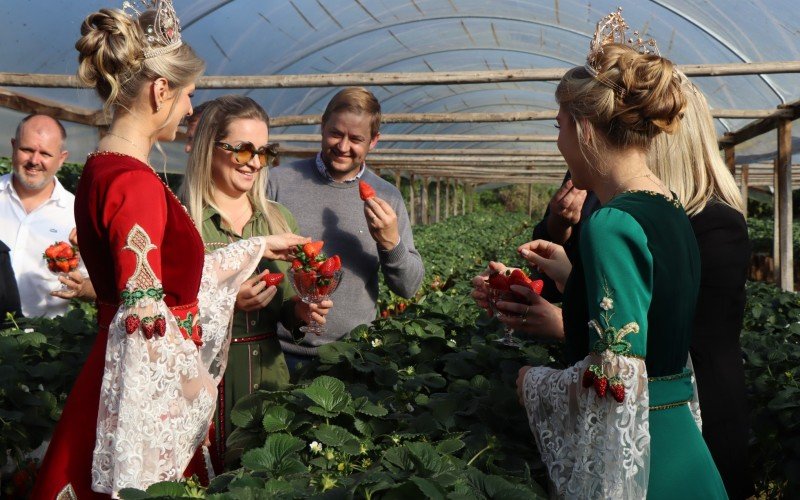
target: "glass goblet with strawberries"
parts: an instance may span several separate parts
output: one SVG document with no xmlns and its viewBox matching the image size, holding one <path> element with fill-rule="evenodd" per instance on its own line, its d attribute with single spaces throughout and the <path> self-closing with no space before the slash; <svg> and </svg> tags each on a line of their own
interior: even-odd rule
<svg viewBox="0 0 800 500">
<path fill-rule="evenodd" d="M 78 268 L 79 262 L 79 256 L 77 248 L 68 243 L 63 241 L 59 241 L 50 246 L 45 249 L 44 256 L 48 269 L 57 275 L 66 277 L 68 273 Z M 69 287 L 62 283 L 55 291 L 68 291 Z"/>
<path fill-rule="evenodd" d="M 499 318 L 513 316 L 506 311 L 503 311 L 498 308 L 498 302 L 511 302 L 523 304 L 528 304 L 524 296 L 511 290 L 511 286 L 517 285 L 527 288 L 537 295 L 541 293 L 543 284 L 542 280 L 532 280 L 520 269 L 512 269 L 503 273 L 499 272 L 490 274 L 487 280 L 488 292 L 488 300 L 493 313 Z M 507 346 L 519 348 L 523 345 L 513 337 L 513 329 L 504 324 L 504 337 L 495 341 Z"/>
<path fill-rule="evenodd" d="M 319 304 L 329 298 L 337 289 L 343 277 L 343 271 L 341 267 L 341 261 L 338 255 L 327 257 L 321 251 L 324 242 L 318 241 L 299 246 L 289 272 L 290 283 L 301 300 L 308 304 Z M 300 328 L 301 332 L 322 335 L 326 332 L 326 327 L 318 323 L 312 319 L 311 323 Z"/>
</svg>

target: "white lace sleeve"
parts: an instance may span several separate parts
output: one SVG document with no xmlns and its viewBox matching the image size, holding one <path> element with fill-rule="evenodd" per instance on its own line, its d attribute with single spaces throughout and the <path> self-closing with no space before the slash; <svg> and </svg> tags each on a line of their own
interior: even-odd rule
<svg viewBox="0 0 800 500">
<path fill-rule="evenodd" d="M 692 398 L 689 402 L 689 408 L 693 418 L 699 430 L 702 432 L 702 418 L 698 391 L 695 374 L 691 357 L 691 354 L 687 358 L 686 368 L 692 373 L 691 378 L 691 383 L 693 391 Z"/>
<path fill-rule="evenodd" d="M 558 498 L 593 498 L 641 499 L 646 497 L 649 466 L 649 443 L 647 374 L 644 362 L 636 358 L 616 356 L 613 361 L 616 374 L 624 388 L 624 399 L 620 404 L 613 397 L 600 396 L 590 381 L 588 389 L 583 381 L 584 375 L 597 360 L 597 356 L 591 355 L 566 370 L 557 370 L 545 367 L 533 367 L 527 374 L 524 381 L 524 400 L 530 426 Z"/>
<path fill-rule="evenodd" d="M 201 285 L 198 297 L 203 344 L 200 350 L 203 364 L 217 383 L 222 376 L 227 362 L 227 354 L 230 341 L 229 333 L 236 296 L 241 285 L 248 277 L 252 275 L 264 252 L 266 243 L 264 237 L 254 237 L 230 244 L 206 255 L 203 269 Z"/>
<path fill-rule="evenodd" d="M 147 254 L 155 248 L 146 232 L 136 224 L 129 232 L 124 250 L 136 254 L 136 269 L 129 279 L 122 295 L 123 303 L 109 326 L 104 369 L 101 387 L 92 473 L 92 487 L 94 491 L 115 495 L 122 488 L 131 487 L 143 489 L 156 482 L 177 479 L 185 469 L 193 454 L 206 435 L 216 400 L 216 383 L 201 362 L 195 342 L 183 335 L 176 320 L 163 300 L 164 293 L 160 282 L 148 263 Z"/>
</svg>

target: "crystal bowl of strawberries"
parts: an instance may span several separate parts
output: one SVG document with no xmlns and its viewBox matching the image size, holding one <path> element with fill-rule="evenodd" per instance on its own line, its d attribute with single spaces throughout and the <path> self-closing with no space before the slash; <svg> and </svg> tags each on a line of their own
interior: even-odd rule
<svg viewBox="0 0 800 500">
<path fill-rule="evenodd" d="M 487 277 L 487 292 L 489 305 L 496 317 L 511 316 L 508 312 L 498 308 L 498 302 L 512 302 L 528 305 L 525 295 L 510 288 L 515 285 L 524 287 L 537 295 L 541 295 L 543 280 L 532 280 L 522 269 L 510 269 L 503 272 L 494 272 Z M 504 337 L 496 341 L 508 346 L 520 347 L 521 343 L 513 337 L 513 329 L 506 325 L 504 329 Z"/>
<path fill-rule="evenodd" d="M 47 247 L 44 252 L 43 256 L 50 271 L 58 275 L 64 275 L 78 268 L 79 262 L 79 258 L 78 249 L 69 243 L 63 241 L 59 241 Z M 66 286 L 62 285 L 59 289 L 64 290 Z"/>
<path fill-rule="evenodd" d="M 340 257 L 336 255 L 328 257 L 321 250 L 324 244 L 321 240 L 298 246 L 289 274 L 289 281 L 301 300 L 309 304 L 318 304 L 327 299 L 338 287 L 343 277 Z M 325 327 L 313 321 L 309 325 L 301 327 L 301 331 L 318 335 L 325 333 Z"/>
</svg>

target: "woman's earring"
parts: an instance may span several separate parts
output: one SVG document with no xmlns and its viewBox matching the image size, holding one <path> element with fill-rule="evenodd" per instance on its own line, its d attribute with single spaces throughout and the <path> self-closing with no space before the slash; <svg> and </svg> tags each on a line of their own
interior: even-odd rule
<svg viewBox="0 0 800 500">
<path fill-rule="evenodd" d="M 156 107 L 156 111 L 159 112 L 162 106 L 161 103 L 158 103 Z"/>
</svg>

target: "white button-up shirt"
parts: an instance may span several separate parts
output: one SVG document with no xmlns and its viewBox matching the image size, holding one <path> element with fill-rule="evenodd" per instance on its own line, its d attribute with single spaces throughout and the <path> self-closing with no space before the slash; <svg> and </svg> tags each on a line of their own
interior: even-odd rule
<svg viewBox="0 0 800 500">
<path fill-rule="evenodd" d="M 75 226 L 74 211 L 74 195 L 68 192 L 56 178 L 55 187 L 50 199 L 29 213 L 26 212 L 11 180 L 11 174 L 0 176 L 0 238 L 10 249 L 10 256 L 20 295 L 22 314 L 27 317 L 43 316 L 50 317 L 65 314 L 70 301 L 49 295 L 60 287 L 58 275 L 48 270 L 43 254 L 47 247 L 58 241 L 68 241 L 69 234 Z"/>
</svg>

